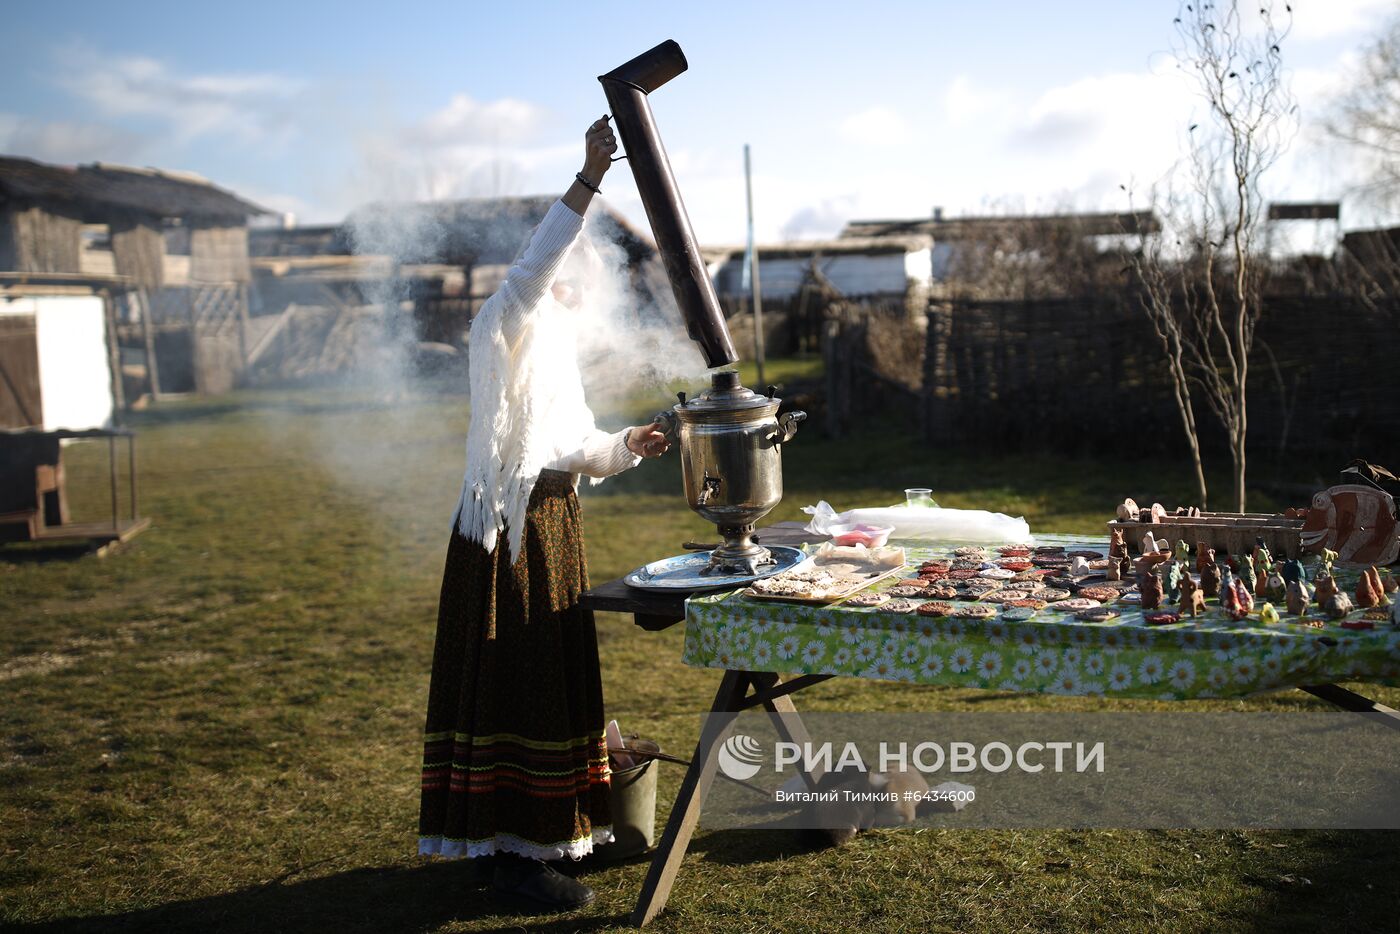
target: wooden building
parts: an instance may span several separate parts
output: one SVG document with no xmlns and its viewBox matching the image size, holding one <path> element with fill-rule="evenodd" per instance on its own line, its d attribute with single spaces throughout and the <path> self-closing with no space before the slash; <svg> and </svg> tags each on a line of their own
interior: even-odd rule
<svg viewBox="0 0 1400 934">
<path fill-rule="evenodd" d="M 264 210 L 194 175 L 96 164 L 73 167 L 49 165 L 22 158 L 0 157 L 0 273 L 95 276 L 127 285 L 117 296 L 119 354 L 124 370 L 137 376 L 133 393 L 224 392 L 234 387 L 244 367 L 250 271 L 247 242 L 247 219 Z"/>
<path fill-rule="evenodd" d="M 249 333 L 253 335 L 250 354 L 259 374 L 275 379 L 319 376 L 349 369 L 385 338 L 417 350 L 418 362 L 436 365 L 465 346 L 471 320 L 502 282 L 508 268 L 556 199 L 554 196 L 469 199 L 418 203 L 375 203 L 356 210 L 340 225 L 252 229 L 249 242 L 255 300 Z M 635 313 L 643 317 L 675 301 L 654 244 L 604 203 L 590 209 L 587 234 L 621 248 L 617 260 L 624 265 L 639 303 Z"/>
</svg>

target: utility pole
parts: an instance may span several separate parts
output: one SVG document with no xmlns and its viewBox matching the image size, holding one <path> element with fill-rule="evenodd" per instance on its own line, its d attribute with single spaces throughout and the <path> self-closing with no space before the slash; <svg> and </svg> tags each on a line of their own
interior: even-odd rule
<svg viewBox="0 0 1400 934">
<path fill-rule="evenodd" d="M 743 270 L 743 278 L 747 280 L 751 291 L 754 319 L 754 351 L 757 370 L 757 384 L 760 388 L 766 385 L 764 374 L 765 358 L 759 263 L 754 241 L 754 232 L 750 156 L 749 144 L 744 144 L 744 165 L 746 189 L 747 221 L 747 231 L 746 260 Z"/>
</svg>

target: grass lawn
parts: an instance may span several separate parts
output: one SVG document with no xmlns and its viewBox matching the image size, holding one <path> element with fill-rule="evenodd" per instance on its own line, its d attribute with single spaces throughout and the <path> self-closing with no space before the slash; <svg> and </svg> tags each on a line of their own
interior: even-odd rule
<svg viewBox="0 0 1400 934">
<path fill-rule="evenodd" d="M 138 416 L 143 509 L 156 524 L 124 551 L 104 559 L 9 548 L 0 557 L 0 922 L 17 930 L 623 930 L 646 868 L 641 862 L 588 872 L 600 899 L 587 913 L 555 920 L 516 917 L 497 909 L 466 864 L 423 861 L 414 856 L 422 721 L 443 553 L 460 480 L 467 412 L 461 397 L 426 394 L 390 403 L 358 391 L 252 392 L 163 406 Z M 922 831 L 875 831 L 836 851 L 804 852 L 783 832 L 699 833 L 656 931 L 1006 930 L 1124 931 L 1393 930 L 1400 905 L 1400 834 L 1302 832 Z M 832 444 L 809 424 L 786 452 L 786 498 L 772 519 L 800 518 L 800 506 L 825 498 L 838 508 L 898 501 L 905 486 L 932 486 L 940 503 L 1024 514 L 1035 530 L 1094 532 L 1123 495 L 1175 504 L 1190 498 L 1185 465 L 986 456 L 970 450 L 927 450 L 895 424 Z M 622 616 L 598 618 L 609 714 L 687 757 L 719 675 L 680 664 L 681 627 L 647 635 Z M 708 530 L 685 506 L 674 456 L 583 493 L 593 580 L 612 578 Z M 803 709 L 949 711 L 977 693 L 979 710 L 1149 708 L 1161 705 L 959 691 L 837 679 L 802 693 Z M 75 446 L 68 457 L 76 511 L 96 516 L 104 506 L 103 447 Z M 1320 709 L 1322 703 L 1294 692 L 1201 709 Z M 665 404 L 662 392 L 600 422 L 620 426 Z M 659 817 L 663 822 L 682 770 L 662 764 Z M 778 363 L 779 378 L 810 370 L 808 363 Z M 1393 706 L 1400 690 L 1366 689 Z"/>
</svg>

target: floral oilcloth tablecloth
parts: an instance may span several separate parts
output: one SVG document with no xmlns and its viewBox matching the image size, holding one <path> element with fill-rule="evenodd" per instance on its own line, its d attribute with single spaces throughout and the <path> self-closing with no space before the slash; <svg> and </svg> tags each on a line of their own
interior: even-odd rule
<svg viewBox="0 0 1400 934">
<path fill-rule="evenodd" d="M 931 617 L 836 605 L 823 606 L 753 600 L 731 592 L 696 596 L 687 600 L 684 662 L 692 666 L 764 672 L 826 674 L 925 684 L 1024 692 L 1168 699 L 1235 697 L 1298 686 L 1357 680 L 1400 686 L 1400 632 L 1381 621 L 1371 630 L 1349 630 L 1329 621 L 1325 628 L 1311 628 L 1279 606 L 1282 622 L 1266 626 L 1256 612 L 1242 621 L 1231 620 L 1215 599 L 1208 600 L 1206 615 L 1166 625 L 1147 625 L 1140 608 L 1117 604 L 1121 616 L 1107 623 L 1083 622 L 1072 614 L 1043 608 L 1027 621 Z M 1072 536 L 1038 536 L 1037 542 L 1106 551 L 1103 540 Z M 948 555 L 950 548 L 907 547 L 909 565 Z M 1342 589 L 1351 593 L 1357 574 L 1338 567 L 1335 576 Z M 876 591 L 898 584 L 897 577 L 875 586 Z"/>
</svg>

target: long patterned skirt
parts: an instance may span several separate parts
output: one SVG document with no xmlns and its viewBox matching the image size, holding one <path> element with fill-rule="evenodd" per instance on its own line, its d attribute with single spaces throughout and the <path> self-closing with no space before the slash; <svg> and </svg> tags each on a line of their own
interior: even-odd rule
<svg viewBox="0 0 1400 934">
<path fill-rule="evenodd" d="M 601 681 L 593 614 L 578 605 L 588 585 L 579 506 L 569 474 L 545 470 L 534 485 L 519 556 L 513 565 L 504 560 L 505 535 L 491 554 L 453 529 L 442 587 L 425 731 L 418 852 L 453 857 L 474 857 L 505 851 L 539 859 L 578 858 L 612 837 Z"/>
</svg>

